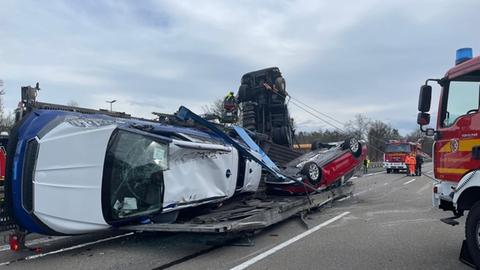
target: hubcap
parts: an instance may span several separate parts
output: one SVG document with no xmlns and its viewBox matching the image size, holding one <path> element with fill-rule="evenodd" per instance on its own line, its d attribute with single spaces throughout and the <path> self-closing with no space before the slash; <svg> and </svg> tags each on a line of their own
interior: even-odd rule
<svg viewBox="0 0 480 270">
<path fill-rule="evenodd" d="M 310 179 L 315 181 L 316 180 L 318 179 L 319 175 L 319 169 L 317 165 L 313 164 L 312 163 L 309 167 L 309 175 Z"/>
<path fill-rule="evenodd" d="M 359 146 L 358 141 L 354 138 L 353 137 L 350 141 L 350 148 L 352 152 L 357 152 L 359 148 Z"/>
</svg>

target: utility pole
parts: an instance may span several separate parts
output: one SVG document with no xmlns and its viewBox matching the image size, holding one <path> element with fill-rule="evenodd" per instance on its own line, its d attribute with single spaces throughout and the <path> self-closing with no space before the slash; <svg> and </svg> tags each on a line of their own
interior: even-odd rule
<svg viewBox="0 0 480 270">
<path fill-rule="evenodd" d="M 108 100 L 105 102 L 110 103 L 110 112 L 112 112 L 112 104 L 116 102 L 118 100 L 114 100 L 108 101 Z"/>
</svg>

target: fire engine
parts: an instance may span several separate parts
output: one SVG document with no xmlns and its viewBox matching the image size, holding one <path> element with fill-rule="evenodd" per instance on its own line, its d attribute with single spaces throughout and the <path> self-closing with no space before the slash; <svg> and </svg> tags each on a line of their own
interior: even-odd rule
<svg viewBox="0 0 480 270">
<path fill-rule="evenodd" d="M 452 225 L 459 225 L 457 219 L 462 216 L 468 211 L 465 227 L 466 240 L 464 240 L 460 257 L 472 266 L 480 267 L 480 132 L 480 115 L 479 111 L 480 95 L 480 57 L 473 58 L 472 48 L 463 48 L 456 51 L 456 65 L 447 72 L 442 79 L 427 79 L 425 83 L 420 90 L 417 121 L 421 130 L 429 136 L 434 136 L 433 159 L 434 175 L 437 182 L 433 185 L 433 203 L 441 209 L 453 211 L 454 217 L 442 219 L 445 223 Z M 431 82 L 440 84 L 441 90 L 436 122 L 436 129 L 424 127 L 430 123 L 430 109 L 432 89 Z"/>
<path fill-rule="evenodd" d="M 405 160 L 406 156 L 413 152 L 414 154 L 418 147 L 416 143 L 408 142 L 404 140 L 391 140 L 386 143 L 385 147 L 384 156 L 384 161 L 383 165 L 387 173 L 391 173 L 392 172 L 396 173 L 402 170 L 407 170 L 407 165 L 406 167 Z"/>
</svg>

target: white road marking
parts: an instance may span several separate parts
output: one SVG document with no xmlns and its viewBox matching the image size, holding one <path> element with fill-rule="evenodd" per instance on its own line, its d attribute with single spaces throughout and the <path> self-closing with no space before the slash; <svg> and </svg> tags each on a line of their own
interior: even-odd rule
<svg viewBox="0 0 480 270">
<path fill-rule="evenodd" d="M 351 180 L 356 179 L 359 177 L 356 176 L 354 176 L 349 179 L 353 179 Z"/>
<path fill-rule="evenodd" d="M 243 263 L 237 266 L 230 269 L 231 270 L 242 270 L 271 255 L 286 247 L 311 234 L 332 223 L 351 213 L 349 212 L 345 212 L 341 214 L 314 227 L 276 246 L 262 253 Z"/>
<path fill-rule="evenodd" d="M 385 186 L 389 185 L 389 183 L 384 183 L 384 187 Z"/>
<path fill-rule="evenodd" d="M 386 173 L 382 171 L 382 172 L 371 173 L 363 175 L 364 176 L 371 176 Z"/>
<path fill-rule="evenodd" d="M 432 184 L 430 183 L 425 184 L 422 188 L 420 188 L 417 192 L 417 194 L 421 194 L 422 193 L 426 190 L 432 187 Z"/>
<path fill-rule="evenodd" d="M 408 181 L 403 184 L 404 185 L 410 184 L 411 183 L 415 181 L 416 181 L 415 177 L 414 179 Z"/>
<path fill-rule="evenodd" d="M 49 252 L 33 255 L 25 257 L 24 260 L 31 260 L 43 257 L 50 255 L 56 254 L 81 248 L 92 245 L 117 239 L 132 235 L 136 232 L 130 232 L 125 234 L 124 234 L 106 238 L 90 242 L 77 245 L 57 250 Z M 10 263 L 15 262 L 15 260 L 13 261 L 4 262 L 0 263 L 0 266 L 12 264 Z"/>
<path fill-rule="evenodd" d="M 365 193 L 372 190 L 370 187 L 369 189 L 358 192 L 353 194 L 352 196 L 357 196 L 361 194 Z"/>
<path fill-rule="evenodd" d="M 350 194 L 349 196 L 347 196 L 338 200 L 339 202 L 344 201 L 350 198 L 351 198 Z"/>
</svg>

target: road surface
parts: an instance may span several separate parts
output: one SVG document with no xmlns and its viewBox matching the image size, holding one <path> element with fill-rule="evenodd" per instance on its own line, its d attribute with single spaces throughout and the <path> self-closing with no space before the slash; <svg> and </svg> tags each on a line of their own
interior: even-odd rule
<svg viewBox="0 0 480 270">
<path fill-rule="evenodd" d="M 458 258 L 464 234 L 464 218 L 460 219 L 461 226 L 451 227 L 438 221 L 450 214 L 431 207 L 431 179 L 427 177 L 408 177 L 401 174 L 387 174 L 379 172 L 356 178 L 354 195 L 340 200 L 310 215 L 307 220 L 308 228 L 297 218 L 293 218 L 270 228 L 249 239 L 244 239 L 227 244 L 210 237 L 182 234 L 118 232 L 76 237 L 58 237 L 50 238 L 30 236 L 31 246 L 41 247 L 37 250 L 13 253 L 5 246 L 0 246 L 0 266 L 8 269 L 177 269 L 316 269 L 471 269 L 459 262 Z M 425 165 L 424 172 L 431 175 L 431 165 Z"/>
</svg>

